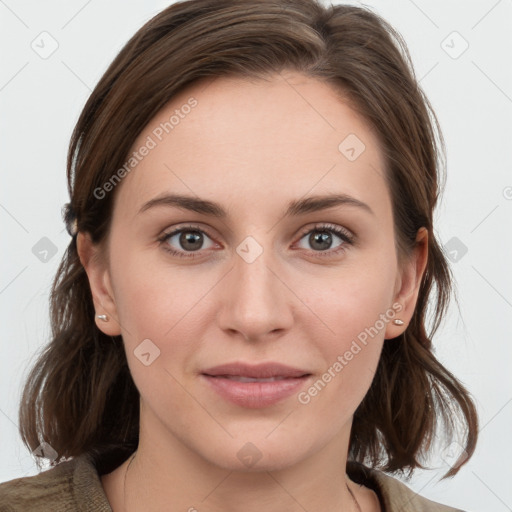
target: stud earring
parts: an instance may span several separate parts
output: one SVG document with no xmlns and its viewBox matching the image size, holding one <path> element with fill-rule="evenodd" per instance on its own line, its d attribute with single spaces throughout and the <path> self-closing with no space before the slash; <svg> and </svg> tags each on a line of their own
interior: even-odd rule
<svg viewBox="0 0 512 512">
<path fill-rule="evenodd" d="M 108 316 L 104 314 L 100 315 L 97 315 L 97 318 L 102 320 L 106 322 L 109 320 Z"/>
<path fill-rule="evenodd" d="M 404 322 L 400 319 L 394 319 L 393 322 L 396 325 L 404 325 Z"/>
</svg>

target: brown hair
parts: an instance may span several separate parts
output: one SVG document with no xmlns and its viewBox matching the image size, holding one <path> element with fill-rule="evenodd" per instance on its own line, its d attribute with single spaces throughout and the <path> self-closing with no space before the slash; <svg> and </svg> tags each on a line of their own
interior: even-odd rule
<svg viewBox="0 0 512 512">
<path fill-rule="evenodd" d="M 414 246 L 418 229 L 425 226 L 429 231 L 428 259 L 413 318 L 403 334 L 385 344 L 372 386 L 355 413 L 349 447 L 349 458 L 393 473 L 423 467 L 420 459 L 431 452 L 442 419 L 446 439 L 452 439 L 456 428 L 464 428 L 465 459 L 445 474 L 452 477 L 474 452 L 478 429 L 477 411 L 468 391 L 434 356 L 431 339 L 447 309 L 452 289 L 452 275 L 433 231 L 433 212 L 440 192 L 439 172 L 444 162 L 444 144 L 436 117 L 416 80 L 408 51 L 400 35 L 384 20 L 367 8 L 339 5 L 324 7 L 316 0 L 193 0 L 174 3 L 145 24 L 125 45 L 95 87 L 80 116 L 71 138 L 67 166 L 68 186 L 71 200 L 65 212 L 65 221 L 76 219 L 79 231 L 88 232 L 94 243 L 103 244 L 108 236 L 114 192 L 99 200 L 94 194 L 124 163 L 135 139 L 152 117 L 180 91 L 201 77 L 237 76 L 266 77 L 290 68 L 333 85 L 377 133 L 386 162 L 386 175 L 392 199 L 397 251 L 402 259 Z M 73 457 L 86 452 L 92 455 L 100 475 L 114 470 L 138 447 L 139 394 L 130 375 L 121 337 L 108 337 L 95 326 L 93 301 L 87 275 L 78 257 L 75 236 L 67 249 L 53 283 L 50 306 L 52 337 L 30 372 L 24 388 L 19 413 L 22 441 L 32 450 L 45 441 L 62 457 Z M 427 306 L 432 292 L 434 296 L 433 324 L 428 335 L 425 328 Z"/>
</svg>

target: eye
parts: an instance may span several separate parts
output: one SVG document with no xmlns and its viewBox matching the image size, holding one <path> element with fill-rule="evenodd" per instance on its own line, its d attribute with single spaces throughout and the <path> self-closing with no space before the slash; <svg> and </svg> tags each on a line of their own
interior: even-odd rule
<svg viewBox="0 0 512 512">
<path fill-rule="evenodd" d="M 347 230 L 338 226 L 330 224 L 319 224 L 301 234 L 301 241 L 306 238 L 306 243 L 312 247 L 314 252 L 318 253 L 317 255 L 321 257 L 328 256 L 333 256 L 345 251 L 348 245 L 353 245 L 354 241 L 354 236 Z M 335 249 L 330 250 L 333 243 L 333 235 L 343 241 Z"/>
<path fill-rule="evenodd" d="M 163 245 L 163 249 L 175 256 L 187 258 L 193 258 L 197 257 L 196 253 L 203 249 L 210 248 L 216 244 L 212 243 L 208 248 L 203 246 L 205 238 L 206 237 L 211 240 L 208 234 L 203 230 L 196 226 L 191 225 L 178 228 L 169 233 L 165 233 L 157 240 Z M 180 248 L 177 250 L 170 245 L 173 242 Z"/>
<path fill-rule="evenodd" d="M 185 258 L 195 258 L 200 256 L 201 250 L 207 249 L 217 245 L 212 241 L 210 236 L 202 229 L 197 226 L 190 225 L 180 227 L 168 233 L 164 233 L 158 240 L 163 246 L 164 250 L 175 256 Z M 307 238 L 305 242 L 310 244 L 314 253 L 320 257 L 334 256 L 346 250 L 347 245 L 354 245 L 354 236 L 347 230 L 339 226 L 328 224 L 321 224 L 302 232 L 300 240 Z M 333 242 L 333 236 L 343 241 L 335 249 L 331 249 Z M 205 247 L 205 237 L 210 240 L 210 245 Z M 174 248 L 170 245 L 174 242 Z"/>
</svg>

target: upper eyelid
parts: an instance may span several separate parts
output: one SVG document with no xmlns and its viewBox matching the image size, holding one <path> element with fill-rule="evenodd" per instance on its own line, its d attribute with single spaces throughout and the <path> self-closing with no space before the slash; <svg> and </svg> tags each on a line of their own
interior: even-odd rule
<svg viewBox="0 0 512 512">
<path fill-rule="evenodd" d="M 202 232 L 212 238 L 210 234 L 208 229 L 200 226 L 190 225 L 178 225 L 178 227 L 174 227 L 171 229 L 167 229 L 163 230 L 162 235 L 158 238 L 162 238 L 168 236 L 173 236 L 183 231 L 194 231 L 194 230 Z"/>
<path fill-rule="evenodd" d="M 339 230 L 346 234 L 351 239 L 355 237 L 352 231 L 347 228 L 346 227 L 327 222 L 317 222 L 310 226 L 303 229 L 300 233 L 301 237 L 310 232 L 316 230 L 320 231 L 322 230 L 331 231 L 335 232 Z"/>
</svg>

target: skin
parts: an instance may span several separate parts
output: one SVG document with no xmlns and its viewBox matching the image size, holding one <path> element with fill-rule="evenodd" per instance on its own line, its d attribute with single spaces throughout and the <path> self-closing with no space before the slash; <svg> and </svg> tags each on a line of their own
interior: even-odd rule
<svg viewBox="0 0 512 512">
<path fill-rule="evenodd" d="M 328 85 L 295 72 L 284 72 L 266 81 L 224 77 L 196 83 L 174 98 L 143 130 L 132 148 L 140 147 L 158 124 L 166 120 L 193 96 L 199 104 L 117 185 L 111 231 L 103 253 L 84 232 L 78 235 L 79 256 L 88 274 L 97 314 L 108 314 L 110 322 L 96 321 L 103 333 L 123 336 L 130 371 L 140 394 L 140 444 L 126 479 L 126 509 L 123 503 L 123 483 L 127 461 L 100 480 L 114 510 L 238 511 L 243 503 L 244 511 L 358 510 L 343 482 L 348 481 L 363 511 L 381 510 L 375 492 L 347 480 L 345 470 L 352 416 L 371 384 L 383 345 L 403 332 L 412 316 L 427 258 L 427 230 L 419 229 L 416 249 L 400 267 L 397 258 L 391 199 L 384 177 L 384 162 L 378 140 L 368 125 Z M 395 316 L 405 321 L 402 327 L 389 322 L 308 404 L 299 404 L 296 394 L 273 406 L 251 410 L 223 400 L 198 377 L 202 369 L 235 360 L 251 363 L 276 361 L 309 371 L 316 382 L 350 346 L 359 333 L 374 324 L 396 302 L 404 308 Z M 138 214 L 143 203 L 165 192 L 186 194 L 218 202 L 229 212 L 225 219 L 162 205 Z M 373 214 L 355 206 L 343 205 L 294 217 L 283 217 L 287 203 L 310 195 L 346 193 L 369 205 Z M 356 237 L 352 246 L 332 232 L 331 245 L 319 250 L 310 232 L 319 223 L 343 227 Z M 156 239 L 189 222 L 206 232 L 197 251 L 177 236 L 162 243 Z M 337 148 L 351 132 L 367 146 L 355 161 L 349 161 Z M 143 339 L 151 339 L 161 354 L 147 367 L 133 353 Z M 235 249 L 250 235 L 264 251 L 250 264 Z M 246 467 L 236 455 L 247 442 L 254 443 L 262 457 L 253 467 Z M 164 251 L 166 246 L 198 257 L 181 258 Z M 343 252 L 333 253 L 345 243 Z"/>
</svg>

